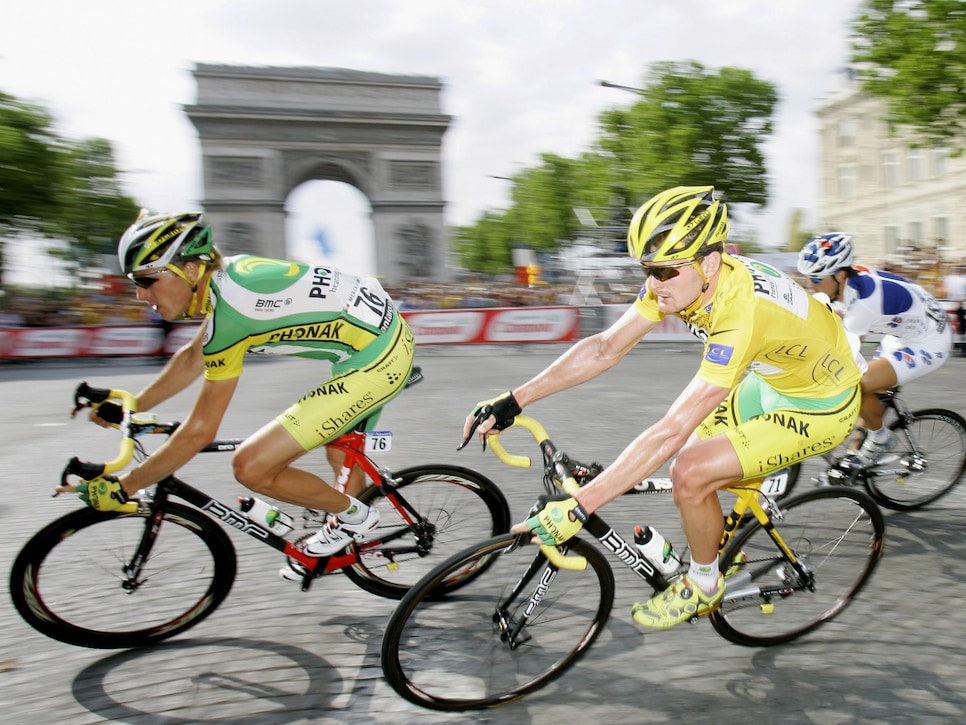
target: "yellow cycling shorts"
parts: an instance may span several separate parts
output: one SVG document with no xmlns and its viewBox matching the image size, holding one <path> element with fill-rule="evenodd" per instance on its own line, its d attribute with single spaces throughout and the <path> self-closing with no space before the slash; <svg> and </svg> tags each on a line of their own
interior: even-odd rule
<svg viewBox="0 0 966 725">
<path fill-rule="evenodd" d="M 275 419 L 308 451 L 331 441 L 364 421 L 368 430 L 376 423 L 380 409 L 404 388 L 412 369 L 414 357 L 414 344 L 412 332 L 403 318 L 397 314 L 393 326 L 387 333 L 392 339 L 375 357 L 358 355 L 332 370 L 338 374 L 310 391 Z"/>
<path fill-rule="evenodd" d="M 695 432 L 701 439 L 723 434 L 728 437 L 741 463 L 744 480 L 756 479 L 810 457 L 823 454 L 835 448 L 847 438 L 858 419 L 861 401 L 859 385 L 829 399 L 795 398 L 777 393 L 761 376 L 752 373 L 746 376 L 713 413 L 702 422 Z"/>
</svg>

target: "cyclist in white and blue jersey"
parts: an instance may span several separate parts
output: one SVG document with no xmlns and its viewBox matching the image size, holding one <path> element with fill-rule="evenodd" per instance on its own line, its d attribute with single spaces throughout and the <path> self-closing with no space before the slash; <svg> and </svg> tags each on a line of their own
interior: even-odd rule
<svg viewBox="0 0 966 725">
<path fill-rule="evenodd" d="M 870 333 L 883 335 L 873 358 L 863 373 L 861 419 L 869 434 L 856 454 L 861 465 L 872 465 L 894 445 L 892 434 L 883 424 L 883 406 L 877 395 L 898 384 L 905 384 L 939 368 L 948 359 L 952 346 L 952 330 L 945 311 L 935 297 L 919 285 L 899 276 L 853 264 L 854 250 L 850 236 L 835 231 L 814 238 L 804 246 L 799 255 L 798 271 L 805 276 L 813 293 L 823 293 L 829 297 L 833 307 L 841 316 L 846 330 L 860 337 Z"/>
</svg>

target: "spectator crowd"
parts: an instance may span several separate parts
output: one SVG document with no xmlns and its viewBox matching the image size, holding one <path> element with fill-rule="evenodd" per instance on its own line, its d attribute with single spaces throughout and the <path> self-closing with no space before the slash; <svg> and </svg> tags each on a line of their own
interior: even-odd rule
<svg viewBox="0 0 966 725">
<path fill-rule="evenodd" d="M 385 286 L 401 310 L 434 310 L 503 307 L 544 306 L 576 304 L 629 304 L 638 292 L 640 282 L 596 279 L 590 296 L 573 281 L 553 284 L 541 281 L 531 285 L 521 284 L 509 276 L 490 279 L 469 276 L 457 282 L 414 282 Z M 8 288 L 0 294 L 0 328 L 65 326 L 160 322 L 160 318 L 146 305 L 136 299 L 133 286 L 124 278 L 107 279 L 97 290 L 47 290 L 24 288 Z M 908 266 L 884 265 L 880 268 L 916 281 L 941 299 L 953 300 L 966 307 L 966 264 L 918 262 Z"/>
</svg>

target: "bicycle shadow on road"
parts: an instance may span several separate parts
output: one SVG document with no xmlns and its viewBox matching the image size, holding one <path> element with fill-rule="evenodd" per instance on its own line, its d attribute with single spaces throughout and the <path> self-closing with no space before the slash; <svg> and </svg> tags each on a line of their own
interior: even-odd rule
<svg viewBox="0 0 966 725">
<path fill-rule="evenodd" d="M 849 721 L 901 723 L 946 722 L 958 721 L 966 705 L 966 693 L 959 684 L 962 655 L 958 643 L 948 640 L 923 643 L 918 657 L 895 656 L 896 645 L 887 634 L 881 641 L 841 638 L 835 646 L 850 653 L 847 657 L 829 657 L 829 650 L 803 643 L 757 652 L 752 659 L 752 666 L 746 677 L 733 679 L 727 690 L 752 710 L 781 700 L 797 718 L 786 722 L 836 722 Z"/>
<path fill-rule="evenodd" d="M 272 641 L 244 638 L 209 637 L 174 641 L 145 649 L 129 650 L 98 660 L 78 673 L 72 684 L 72 693 L 77 702 L 92 713 L 107 720 L 124 722 L 147 721 L 164 725 L 229 721 L 237 725 L 302 722 L 308 715 L 338 710 L 333 700 L 343 694 L 345 682 L 338 669 L 324 659 L 302 648 Z"/>
<path fill-rule="evenodd" d="M 886 512 L 886 557 L 913 557 L 915 561 L 908 559 L 903 563 L 918 574 L 916 579 L 930 577 L 935 572 L 957 587 L 966 577 L 966 540 L 962 535 L 962 509 L 944 508 L 940 502 L 933 508 L 912 512 Z"/>
</svg>

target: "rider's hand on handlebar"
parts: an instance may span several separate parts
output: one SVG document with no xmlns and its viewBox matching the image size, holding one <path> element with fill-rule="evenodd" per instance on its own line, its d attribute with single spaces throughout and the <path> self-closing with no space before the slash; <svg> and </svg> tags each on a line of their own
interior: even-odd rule
<svg viewBox="0 0 966 725">
<path fill-rule="evenodd" d="M 80 499 L 89 506 L 100 511 L 115 511 L 129 501 L 128 496 L 121 487 L 117 477 L 108 474 L 76 485 L 76 490 Z"/>
<path fill-rule="evenodd" d="M 460 449 L 467 443 L 477 429 L 485 449 L 485 437 L 491 431 L 501 431 L 511 426 L 516 416 L 522 413 L 521 407 L 511 392 L 507 391 L 496 398 L 486 401 L 479 402 L 465 420 L 463 432 L 464 441 Z"/>
<path fill-rule="evenodd" d="M 533 515 L 523 524 L 512 527 L 513 533 L 524 533 L 528 530 L 534 534 L 534 542 L 552 546 L 565 542 L 577 534 L 590 516 L 574 497 L 565 495 L 547 496 L 539 496 Z"/>
<path fill-rule="evenodd" d="M 111 427 L 116 427 L 123 421 L 123 408 L 119 405 L 110 401 L 106 401 L 90 411 L 89 416 L 90 421 L 104 428 Z"/>
</svg>

